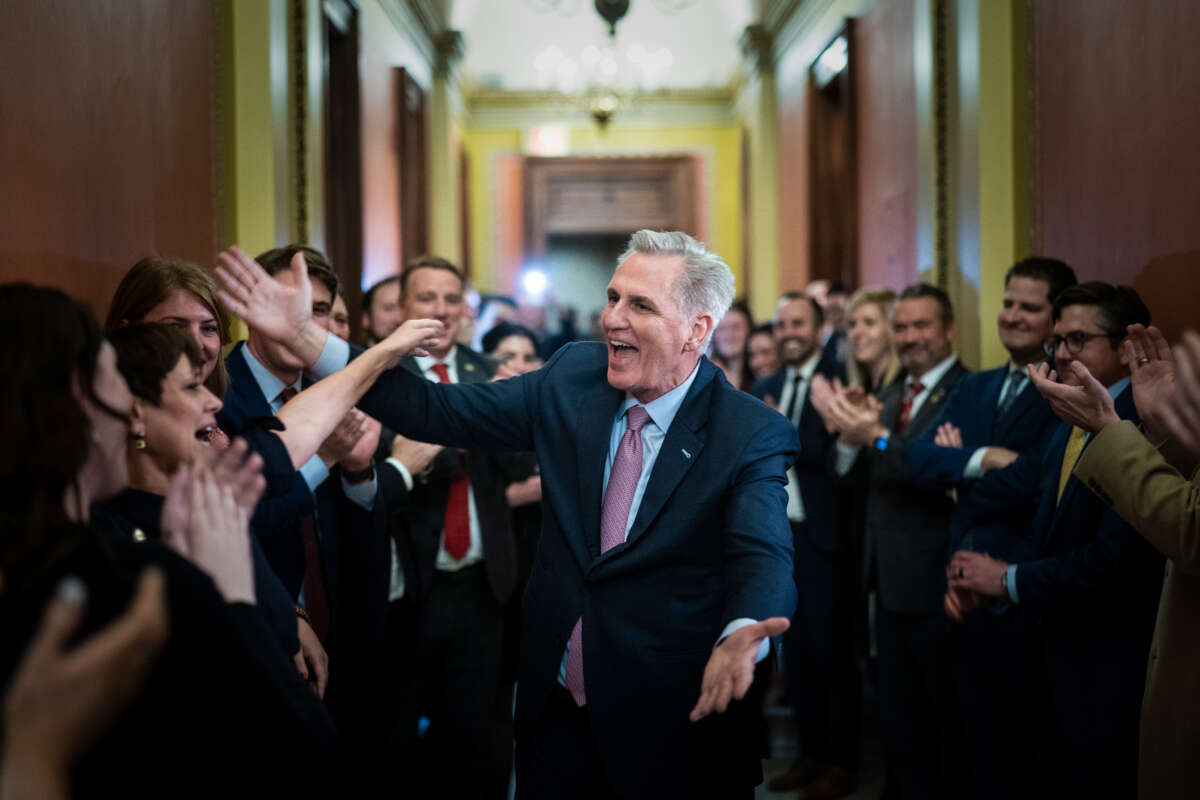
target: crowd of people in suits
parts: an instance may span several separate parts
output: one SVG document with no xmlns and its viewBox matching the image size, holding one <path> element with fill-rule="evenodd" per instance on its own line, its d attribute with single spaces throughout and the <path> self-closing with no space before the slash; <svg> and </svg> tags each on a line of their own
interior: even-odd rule
<svg viewBox="0 0 1200 800">
<path fill-rule="evenodd" d="M 856 788 L 864 691 L 874 696 L 887 765 L 887 798 L 1176 797 L 1188 793 L 1187 757 L 1200 743 L 1199 585 L 1200 336 L 1169 348 L 1133 289 L 1085 281 L 1056 259 L 1028 258 L 1008 270 L 997 328 L 1009 362 L 973 373 L 955 355 L 956 314 L 945 291 L 927 284 L 854 291 L 824 280 L 781 296 L 771 321 L 757 326 L 722 261 L 688 236 L 638 232 L 608 289 L 603 346 L 579 344 L 569 314 L 556 335 L 523 325 L 503 297 L 472 326 L 466 277 L 451 261 L 424 255 L 364 293 L 361 347 L 349 346 L 350 318 L 335 268 L 319 250 L 295 244 L 250 257 L 234 246 L 213 271 L 162 256 L 139 260 L 119 283 L 102 328 L 86 306 L 51 288 L 0 286 L 5 444 L 0 561 L 0 685 L 6 688 L 0 797 L 197 795 L 235 794 L 507 798 L 515 763 L 519 797 L 740 796 L 761 779 L 762 708 L 773 667 L 782 669 L 799 755 L 770 789 L 839 798 Z M 249 326 L 245 341 L 231 342 L 230 311 Z M 681 311 L 678 341 L 661 321 Z"/>
<path fill-rule="evenodd" d="M 782 369 L 767 378 L 748 373 L 750 319 L 726 318 L 736 335 L 716 338 L 715 360 L 738 382 L 791 419 L 802 447 L 789 477 L 788 515 L 794 538 L 798 610 L 783 640 L 783 660 L 800 755 L 770 786 L 777 792 L 804 788 L 809 799 L 845 796 L 855 785 L 863 691 L 874 695 L 886 759 L 886 798 L 1179 797 L 1191 795 L 1186 753 L 1199 743 L 1193 623 L 1180 620 L 1194 606 L 1188 581 L 1194 572 L 1198 509 L 1195 385 L 1189 382 L 1200 340 L 1188 333 L 1173 355 L 1134 289 L 1095 282 L 1078 283 L 1071 267 L 1052 258 L 1028 258 L 1008 270 L 996 329 L 1009 361 L 998 368 L 971 373 L 954 354 L 956 316 L 946 292 L 927 284 L 847 293 L 825 282 L 781 296 L 772 325 Z"/>
</svg>

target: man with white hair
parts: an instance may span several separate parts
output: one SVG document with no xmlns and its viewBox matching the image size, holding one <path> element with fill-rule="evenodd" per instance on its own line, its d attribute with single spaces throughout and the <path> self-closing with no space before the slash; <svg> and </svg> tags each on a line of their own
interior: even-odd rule
<svg viewBox="0 0 1200 800">
<path fill-rule="evenodd" d="M 543 477 L 543 531 L 526 594 L 516 721 L 518 797 L 751 797 L 762 773 L 751 708 L 735 701 L 744 696 L 771 638 L 784 632 L 796 604 L 785 473 L 798 448 L 796 434 L 785 418 L 733 387 L 702 354 L 705 343 L 734 297 L 734 278 L 722 259 L 685 233 L 638 231 L 610 281 L 602 323 L 606 341 L 566 345 L 542 369 L 505 381 L 464 385 L 432 384 L 397 370 L 385 374 L 365 398 L 361 407 L 407 436 L 474 450 L 536 450 Z M 254 264 L 223 256 L 227 305 L 260 328 L 269 328 L 320 376 L 347 363 L 348 346 L 309 323 L 308 304 L 300 292 L 256 272 Z"/>
</svg>

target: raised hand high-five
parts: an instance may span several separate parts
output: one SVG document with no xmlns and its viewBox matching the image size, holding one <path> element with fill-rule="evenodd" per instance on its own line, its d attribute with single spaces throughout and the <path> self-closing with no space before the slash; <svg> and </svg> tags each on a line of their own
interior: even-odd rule
<svg viewBox="0 0 1200 800">
<path fill-rule="evenodd" d="M 328 332 L 312 320 L 312 292 L 303 255 L 299 252 L 293 257 L 289 271 L 272 276 L 235 244 L 219 255 L 215 274 L 223 286 L 218 292 L 218 299 L 227 309 L 241 317 L 249 326 L 285 346 L 309 366 L 315 364 L 323 348 Z"/>
</svg>

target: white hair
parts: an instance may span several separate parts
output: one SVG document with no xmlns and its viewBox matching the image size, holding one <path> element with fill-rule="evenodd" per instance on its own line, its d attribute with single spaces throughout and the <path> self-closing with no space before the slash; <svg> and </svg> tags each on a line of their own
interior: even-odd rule
<svg viewBox="0 0 1200 800">
<path fill-rule="evenodd" d="M 618 264 L 636 254 L 681 257 L 684 269 L 674 288 L 675 298 L 685 316 L 690 318 L 703 312 L 709 313 L 713 319 L 712 333 L 733 302 L 735 291 L 735 280 L 732 272 L 723 259 L 704 244 L 685 233 L 677 231 L 654 231 L 643 229 L 633 234 L 626 250 L 620 257 Z"/>
</svg>

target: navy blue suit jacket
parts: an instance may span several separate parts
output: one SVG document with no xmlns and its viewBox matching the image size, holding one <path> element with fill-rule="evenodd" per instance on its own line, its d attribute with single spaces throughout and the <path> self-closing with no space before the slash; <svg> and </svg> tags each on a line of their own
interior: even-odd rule
<svg viewBox="0 0 1200 800">
<path fill-rule="evenodd" d="M 345 565 L 362 563 L 364 559 L 359 553 L 349 553 L 348 548 L 366 547 L 375 553 L 386 541 L 384 532 L 372 523 L 372 514 L 387 515 L 378 498 L 374 512 L 366 511 L 348 499 L 342 490 L 337 469 L 313 492 L 308 487 L 299 471 L 294 469 L 281 441 L 278 448 L 258 449 L 264 458 L 268 488 L 252 519 L 252 527 L 272 568 L 294 599 L 299 595 L 303 582 L 306 562 L 300 524 L 302 518 L 316 512 L 323 569 L 328 597 L 336 625 L 341 612 L 338 600 Z M 222 429 L 232 436 L 255 426 L 258 420 L 274 416 L 270 405 L 251 373 L 243 352 L 246 344 L 238 344 L 226 359 L 230 382 L 224 407 L 217 417 Z M 372 581 L 371 602 L 386 604 L 386 577 Z M 342 529 L 356 531 L 355 535 L 340 536 Z"/>
<path fill-rule="evenodd" d="M 314 496 L 280 442 L 279 448 L 256 448 L 264 460 L 264 475 L 267 479 L 267 488 L 255 511 L 251 526 L 274 569 L 294 599 L 298 596 L 303 577 L 304 552 L 297 526 L 303 517 L 313 514 L 316 507 Z M 269 401 L 263 394 L 249 368 L 244 351 L 245 341 L 238 343 L 225 359 L 230 379 L 223 406 L 216 419 L 224 432 L 231 437 L 253 428 L 260 421 L 274 416 Z"/>
<path fill-rule="evenodd" d="M 906 456 L 913 482 L 929 488 L 957 489 L 957 504 L 951 519 L 948 542 L 950 553 L 962 548 L 986 553 L 1002 559 L 1009 558 L 1017 541 L 1023 538 L 1029 522 L 1029 515 L 992 513 L 988 525 L 972 524 L 971 493 L 974 480 L 963 480 L 962 474 L 973 452 L 979 447 L 998 446 L 1020 453 L 1044 450 L 1060 423 L 1042 396 L 1028 383 L 1002 416 L 998 414 L 998 400 L 1008 374 L 1007 366 L 966 375 L 946 404 L 939 417 L 918 440 L 909 443 Z M 940 447 L 933 443 L 938 426 L 948 421 L 961 429 L 963 448 Z"/>
<path fill-rule="evenodd" d="M 1072 749 L 1112 750 L 1136 739 L 1138 713 L 1162 580 L 1163 558 L 1152 546 L 1072 474 L 1064 487 L 1061 502 L 1056 502 L 1061 467 L 1071 427 L 1062 423 L 1045 449 L 1023 455 L 1005 469 L 992 471 L 975 482 L 972 492 L 972 513 L 977 521 L 1018 506 L 1033 514 L 1024 556 L 1015 553 L 1017 593 L 1021 609 L 1038 619 L 1050 691 L 1058 722 Z M 1116 409 L 1121 418 L 1139 422 L 1130 388 L 1116 398 Z"/>
<path fill-rule="evenodd" d="M 737 618 L 791 617 L 795 606 L 791 536 L 786 517 L 785 472 L 797 449 L 796 434 L 781 416 L 732 386 L 706 358 L 663 442 L 627 541 L 601 555 L 599 530 L 604 467 L 613 420 L 626 394 L 608 385 L 606 348 L 596 342 L 565 345 L 541 370 L 499 382 L 448 385 L 432 383 L 401 368 L 387 371 L 361 401 L 362 408 L 402 434 L 450 446 L 495 451 L 536 451 L 543 473 L 543 529 L 525 597 L 517 714 L 517 741 L 535 725 L 556 682 L 564 647 L 576 621 L 581 617 L 589 716 L 605 773 L 618 795 L 642 797 L 719 785 L 752 786 L 762 776 L 755 737 L 734 710 L 692 725 L 687 715 L 698 698 L 703 669 L 725 624 Z"/>
<path fill-rule="evenodd" d="M 841 515 L 845 492 L 837 483 L 827 468 L 828 453 L 834 446 L 837 437 L 827 431 L 823 421 L 811 401 L 811 392 L 807 392 L 799 418 L 797 428 L 800 450 L 795 463 L 795 472 L 805 513 L 807 535 L 816 547 L 823 552 L 832 552 L 844 549 L 847 545 L 842 534 Z M 760 399 L 771 397 L 777 402 L 781 400 L 787 370 L 782 370 L 776 374 L 760 380 L 752 387 L 751 393 Z M 830 379 L 845 380 L 844 367 L 836 360 L 835 350 L 824 350 L 814 372 Z"/>
</svg>

